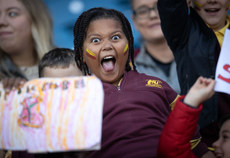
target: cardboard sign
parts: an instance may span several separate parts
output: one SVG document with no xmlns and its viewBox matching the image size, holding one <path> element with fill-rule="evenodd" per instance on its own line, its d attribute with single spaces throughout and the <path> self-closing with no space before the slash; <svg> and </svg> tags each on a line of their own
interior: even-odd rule
<svg viewBox="0 0 230 158">
<path fill-rule="evenodd" d="M 8 94 L 3 90 L 1 82 L 0 85 L 0 148 L 11 150 L 27 150 L 30 152 L 46 152 L 72 150 L 85 150 L 100 149 L 102 125 L 103 97 L 104 97 L 103 88 L 100 80 L 93 76 L 89 77 L 78 77 L 55 79 L 47 78 L 31 80 L 19 89 L 12 91 Z"/>
<path fill-rule="evenodd" d="M 218 60 L 218 64 L 217 64 L 215 80 L 216 80 L 215 91 L 221 92 L 225 93 L 230 94 L 230 30 L 228 29 L 226 29 L 226 30 L 222 47 L 220 55 Z"/>
</svg>

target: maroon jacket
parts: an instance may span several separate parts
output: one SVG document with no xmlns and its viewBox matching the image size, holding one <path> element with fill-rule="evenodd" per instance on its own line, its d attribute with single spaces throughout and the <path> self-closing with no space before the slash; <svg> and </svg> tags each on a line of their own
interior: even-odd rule
<svg viewBox="0 0 230 158">
<path fill-rule="evenodd" d="M 156 157 L 157 148 L 158 142 L 161 132 L 171 110 L 170 106 L 177 97 L 177 93 L 165 82 L 158 78 L 149 76 L 132 71 L 125 73 L 121 84 L 119 88 L 107 83 L 103 83 L 105 95 L 103 114 L 102 144 L 101 150 L 93 152 L 89 157 L 94 158 L 132 158 L 139 158 Z M 207 150 L 206 146 L 200 144 L 196 147 L 201 151 L 197 151 L 197 155 L 203 155 Z M 196 137 L 200 137 L 198 133 Z"/>
</svg>

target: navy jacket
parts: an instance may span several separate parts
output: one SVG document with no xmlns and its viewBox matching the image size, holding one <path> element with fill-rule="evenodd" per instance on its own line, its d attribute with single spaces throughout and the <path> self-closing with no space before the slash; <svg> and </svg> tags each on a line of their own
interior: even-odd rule
<svg viewBox="0 0 230 158">
<path fill-rule="evenodd" d="M 169 45 L 173 52 L 177 64 L 177 68 L 178 76 L 181 88 L 181 94 L 186 94 L 190 88 L 195 82 L 198 77 L 202 76 L 210 78 L 214 78 L 215 76 L 216 63 L 215 54 L 215 50 L 218 43 L 217 39 L 213 31 L 209 29 L 197 13 L 190 7 L 190 14 L 188 14 L 188 10 L 186 0 L 158 0 L 158 7 L 161 19 L 162 29 Z M 218 110 L 217 105 L 217 99 L 216 95 L 204 103 L 204 108 L 200 125 L 202 127 L 206 126 L 217 119 Z"/>
<path fill-rule="evenodd" d="M 158 0 L 158 8 L 161 20 L 162 29 L 169 46 L 173 52 L 177 65 L 177 71 L 180 85 L 181 89 L 181 94 L 186 94 L 190 88 L 194 83 L 199 76 L 202 76 L 210 78 L 214 78 L 216 69 L 217 62 L 220 50 L 219 44 L 214 32 L 209 28 L 207 26 L 198 14 L 192 8 L 188 9 L 187 5 L 186 0 Z M 218 110 L 223 109 L 228 109 L 223 111 L 230 112 L 230 108 L 229 104 L 230 100 L 230 96 L 222 93 L 216 93 L 212 98 L 207 101 L 203 103 L 203 109 L 200 116 L 199 120 L 199 124 L 202 129 L 209 126 L 217 121 L 219 112 Z M 213 140 L 218 138 L 218 130 L 214 127 L 216 131 L 212 131 L 213 135 Z"/>
</svg>

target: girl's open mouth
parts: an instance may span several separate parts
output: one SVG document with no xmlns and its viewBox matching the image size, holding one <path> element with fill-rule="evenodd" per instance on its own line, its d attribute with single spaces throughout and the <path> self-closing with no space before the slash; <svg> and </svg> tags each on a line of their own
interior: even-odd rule
<svg viewBox="0 0 230 158">
<path fill-rule="evenodd" d="M 101 62 L 101 64 L 103 68 L 106 72 L 109 72 L 114 70 L 115 66 L 116 59 L 112 56 L 107 56 L 103 58 Z"/>
</svg>

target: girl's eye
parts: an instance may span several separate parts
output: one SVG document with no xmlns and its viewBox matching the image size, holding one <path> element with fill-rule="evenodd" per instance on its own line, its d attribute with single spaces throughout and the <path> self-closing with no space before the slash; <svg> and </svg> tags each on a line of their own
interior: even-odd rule
<svg viewBox="0 0 230 158">
<path fill-rule="evenodd" d="M 11 12 L 13 11 L 9 12 L 8 16 L 9 15 L 11 17 L 13 17 L 19 15 L 15 12 Z"/>
<path fill-rule="evenodd" d="M 229 135 L 224 133 L 221 137 L 222 137 L 223 142 L 227 142 L 230 141 L 230 139 Z"/>
<path fill-rule="evenodd" d="M 117 35 L 116 35 L 112 37 L 112 40 L 117 40 L 121 38 Z"/>
<path fill-rule="evenodd" d="M 96 43 L 101 41 L 97 38 L 95 38 L 91 40 L 93 41 L 91 42 Z"/>
<path fill-rule="evenodd" d="M 222 136 L 224 140 L 230 138 L 226 135 L 224 135 Z"/>
</svg>

